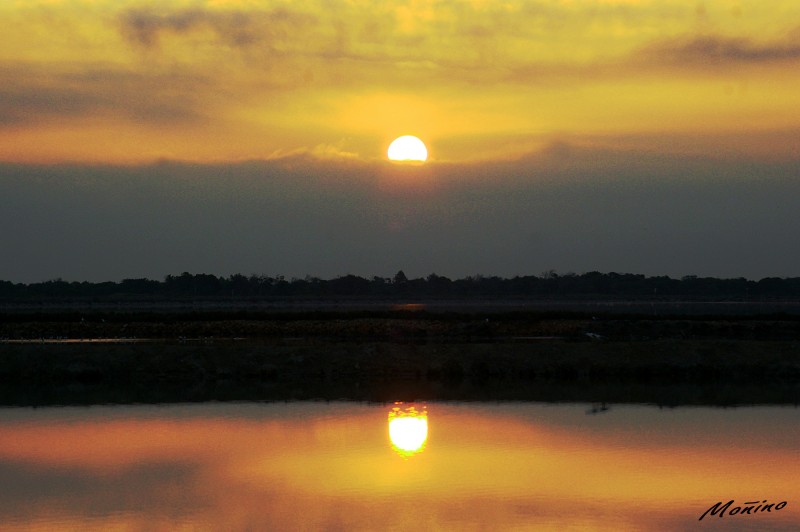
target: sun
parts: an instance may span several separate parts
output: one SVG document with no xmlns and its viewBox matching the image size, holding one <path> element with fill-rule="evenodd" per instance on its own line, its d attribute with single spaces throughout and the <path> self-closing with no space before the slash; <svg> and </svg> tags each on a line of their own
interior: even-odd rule
<svg viewBox="0 0 800 532">
<path fill-rule="evenodd" d="M 396 162 L 401 162 L 424 163 L 428 157 L 428 152 L 424 143 L 417 137 L 410 135 L 404 135 L 394 140 L 389 146 L 387 155 L 389 160 Z"/>
</svg>

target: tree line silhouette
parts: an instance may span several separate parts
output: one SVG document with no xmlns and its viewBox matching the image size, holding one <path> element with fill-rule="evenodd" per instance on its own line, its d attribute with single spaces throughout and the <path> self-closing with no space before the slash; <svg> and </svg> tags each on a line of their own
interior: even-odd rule
<svg viewBox="0 0 800 532">
<path fill-rule="evenodd" d="M 593 298 L 671 300 L 677 299 L 731 301 L 791 300 L 800 298 L 800 278 L 785 278 L 769 277 L 756 281 L 743 278 L 725 279 L 709 277 L 686 276 L 679 279 L 662 276 L 595 272 L 559 274 L 552 270 L 538 275 L 516 276 L 512 278 L 479 275 L 453 279 L 434 274 L 418 278 L 408 278 L 401 269 L 395 276 L 366 278 L 354 275 L 346 275 L 326 280 L 311 276 L 287 279 L 283 276 L 249 275 L 236 274 L 222 278 L 211 274 L 192 274 L 168 275 L 161 281 L 143 278 L 125 279 L 119 282 L 70 282 L 59 279 L 29 284 L 0 281 L 0 300 L 68 299 L 73 298 L 128 300 L 149 299 L 306 298 L 364 297 L 397 299 L 412 298 L 550 298 L 589 299 Z"/>
</svg>

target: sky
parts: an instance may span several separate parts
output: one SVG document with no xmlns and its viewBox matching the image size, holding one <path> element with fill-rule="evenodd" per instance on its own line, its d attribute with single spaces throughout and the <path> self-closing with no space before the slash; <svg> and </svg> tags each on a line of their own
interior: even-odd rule
<svg viewBox="0 0 800 532">
<path fill-rule="evenodd" d="M 282 1 L 258 0 L 6 0 L 0 8 L 0 279 L 23 283 L 53 279 L 100 281 L 194 273 L 336 277 L 344 274 L 390 276 L 401 269 L 409 276 L 521 275 L 594 271 L 752 278 L 800 276 L 800 244 L 793 233 L 800 224 L 800 8 L 796 0 L 512 0 Z M 425 141 L 431 158 L 423 165 L 399 165 L 386 160 L 391 140 L 409 133 Z"/>
</svg>

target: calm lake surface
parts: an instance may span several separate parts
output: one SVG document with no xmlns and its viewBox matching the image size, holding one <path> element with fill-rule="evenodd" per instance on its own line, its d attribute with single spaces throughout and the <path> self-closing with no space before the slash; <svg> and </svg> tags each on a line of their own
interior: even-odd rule
<svg viewBox="0 0 800 532">
<path fill-rule="evenodd" d="M 0 530 L 635 530 L 800 530 L 800 409 L 793 407 L 687 408 L 661 409 L 652 406 L 519 403 L 449 403 L 383 404 L 300 402 L 0 409 Z M 764 505 L 786 502 L 785 508 L 751 514 L 699 517 L 715 503 L 735 500 L 727 512 L 747 502 Z"/>
</svg>

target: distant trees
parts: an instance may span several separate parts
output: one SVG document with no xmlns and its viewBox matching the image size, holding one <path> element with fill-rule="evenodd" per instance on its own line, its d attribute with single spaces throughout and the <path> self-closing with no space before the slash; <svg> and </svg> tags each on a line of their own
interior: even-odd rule
<svg viewBox="0 0 800 532">
<path fill-rule="evenodd" d="M 731 301 L 800 299 L 800 278 L 766 278 L 756 281 L 740 278 L 730 279 L 690 276 L 675 279 L 665 276 L 648 277 L 638 274 L 603 273 L 595 271 L 582 274 L 569 273 L 560 275 L 551 270 L 540 275 L 518 276 L 511 278 L 478 275 L 454 280 L 434 273 L 418 278 L 408 278 L 401 269 L 391 278 L 374 276 L 370 279 L 350 274 L 327 280 L 309 276 L 287 280 L 284 276 L 249 275 L 235 274 L 228 277 L 184 272 L 179 275 L 167 275 L 162 282 L 143 278 L 125 279 L 119 282 L 67 282 L 60 278 L 38 283 L 23 284 L 0 280 L 0 300 L 27 300 L 89 298 L 117 300 L 156 299 L 238 298 L 320 298 L 343 297 L 417 298 L 552 298 L 593 299 L 599 298 L 664 300 L 677 299 Z"/>
<path fill-rule="evenodd" d="M 162 285 L 160 282 L 143 278 L 138 279 L 125 279 L 119 283 L 119 289 L 124 293 L 149 294 L 155 294 L 161 289 Z"/>
</svg>

